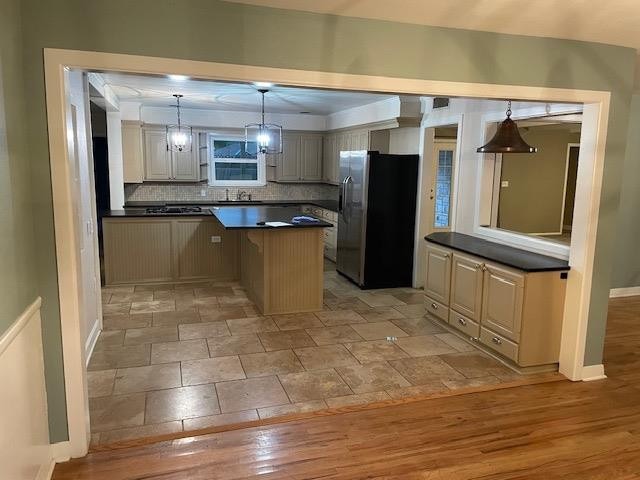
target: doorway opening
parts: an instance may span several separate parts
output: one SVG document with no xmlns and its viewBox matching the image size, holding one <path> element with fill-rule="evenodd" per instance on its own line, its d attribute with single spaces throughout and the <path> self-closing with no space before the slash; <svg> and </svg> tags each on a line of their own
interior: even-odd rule
<svg viewBox="0 0 640 480">
<path fill-rule="evenodd" d="M 73 383 L 78 379 L 73 375 L 73 369 L 67 365 L 75 357 L 72 355 L 66 355 L 65 362 L 65 370 L 69 372 L 70 375 L 68 377 L 72 391 L 67 393 L 71 393 L 71 395 L 68 395 L 71 404 L 70 409 L 71 411 L 70 418 L 72 417 L 77 420 L 77 416 L 78 412 L 82 411 L 82 407 L 80 406 L 80 402 L 74 404 L 74 400 L 76 402 L 86 394 L 86 389 L 83 394 L 83 388 L 82 381 L 80 381 L 80 389 L 76 391 L 72 389 L 75 387 L 73 386 L 78 387 L 78 385 Z M 289 85 L 308 85 L 305 80 L 301 79 L 296 79 L 295 76 L 287 79 L 285 77 L 279 78 L 275 78 L 269 75 L 265 76 L 265 72 L 255 71 L 246 71 L 243 75 L 238 74 L 237 72 L 232 75 L 233 78 L 244 78 L 245 80 L 249 80 L 248 75 L 251 75 L 251 78 L 255 79 L 264 78 L 272 79 L 278 82 Z M 99 68 L 104 68 L 104 66 L 101 67 L 99 60 L 97 64 L 91 62 L 90 58 L 82 61 L 72 61 L 72 59 L 63 57 L 66 53 L 62 52 L 62 57 L 54 58 L 49 58 L 48 68 L 54 68 L 54 70 L 59 67 L 67 64 L 86 66 L 88 69 L 90 64 L 92 69 Z M 347 82 L 340 84 L 337 81 L 334 83 L 325 78 L 323 82 L 325 88 L 345 88 L 345 86 L 350 85 L 354 90 L 358 90 L 358 82 L 352 83 Z M 61 152 L 55 143 L 52 147 L 52 167 L 56 166 L 59 159 L 66 159 L 66 152 L 64 147 Z M 65 185 L 66 181 L 65 179 L 60 177 L 59 170 L 53 168 L 56 172 L 56 174 L 52 174 L 53 178 L 54 185 L 58 185 L 54 190 L 59 193 L 61 192 L 55 189 L 58 188 L 62 185 L 63 190 L 69 187 Z M 64 223 L 65 218 L 63 215 L 62 217 L 56 216 L 57 224 L 56 226 L 57 230 L 62 229 L 61 231 L 66 231 L 64 227 L 70 227 L 73 231 L 74 225 L 73 219 L 69 224 Z M 227 80 L 231 79 L 231 77 L 227 77 L 221 70 L 217 70 L 215 74 L 210 72 L 207 74 L 200 74 L 206 78 L 215 78 Z M 52 105 L 48 105 L 51 107 L 49 111 L 53 112 L 57 110 L 64 111 L 64 105 L 59 104 L 55 102 L 60 102 L 60 99 L 55 100 L 53 99 L 57 96 L 53 95 L 50 97 L 48 95 L 48 99 L 51 98 Z M 75 254 L 73 250 L 66 250 L 62 247 L 62 251 L 59 251 L 59 255 L 61 264 L 64 264 L 64 259 L 66 255 L 74 256 Z M 426 82 L 424 86 L 419 89 L 421 91 L 416 91 L 414 86 L 413 92 L 418 95 L 422 93 L 423 95 L 428 93 L 433 86 L 428 85 L 429 82 Z M 73 304 L 73 299 L 68 297 L 63 297 L 61 293 L 61 308 L 64 314 L 65 309 L 71 305 L 65 303 L 65 300 L 70 300 Z M 584 101 L 589 101 L 606 102 L 606 99 L 599 99 L 594 100 L 587 96 L 585 93 L 583 97 L 577 96 L 572 97 L 572 99 L 584 99 Z M 82 424 L 74 424 L 72 420 L 70 420 L 71 429 L 76 435 L 82 431 L 82 428 L 75 428 L 80 426 Z M 409 93 L 410 91 L 408 86 L 403 86 L 399 84 L 393 90 L 404 93 Z M 540 95 L 540 92 L 534 94 L 534 92 L 528 92 L 525 87 L 522 95 L 525 99 L 529 94 L 531 97 L 538 98 L 534 95 Z M 76 294 L 73 289 L 65 290 L 64 285 L 66 278 L 62 278 L 61 283 L 61 292 L 66 291 L 72 294 Z M 168 71 L 185 73 L 196 76 L 193 72 L 186 72 L 178 68 L 175 69 L 170 69 Z M 545 93 L 548 93 L 551 98 L 555 94 L 558 100 L 564 99 L 556 92 L 549 91 Z M 119 68 L 122 70 L 136 70 L 130 65 L 121 64 L 123 65 Z M 50 126 L 54 134 L 55 132 L 56 134 L 58 127 L 56 124 L 55 120 L 52 120 L 52 124 Z M 389 87 L 382 87 L 382 83 L 380 86 L 375 86 L 376 91 L 389 91 Z M 55 83 L 55 75 L 48 74 L 47 77 L 48 81 Z M 593 113 L 599 115 L 595 115 L 595 119 L 603 120 L 599 118 L 600 111 L 599 106 Z M 65 316 L 63 313 L 63 318 L 68 319 L 77 318 L 77 311 L 75 315 Z M 60 206 L 63 206 L 63 203 L 59 202 L 60 199 L 56 197 L 56 208 L 60 208 Z M 166 70 L 166 64 L 165 67 L 156 66 L 156 68 L 160 74 L 160 70 Z M 118 62 L 113 59 L 110 65 L 112 69 L 114 65 L 118 65 Z M 391 305 L 383 305 L 386 307 L 391 307 L 391 309 L 386 309 L 384 310 L 390 311 L 392 309 L 398 311 Z M 574 360 L 580 358 L 580 355 L 573 355 L 569 355 L 575 357 Z M 452 93 L 456 91 L 450 84 L 449 87 L 452 87 Z M 320 328 L 330 328 L 323 324 L 323 327 L 317 327 Z M 399 300 L 406 305 L 410 305 L 402 300 Z M 483 91 L 478 93 L 483 96 L 484 92 Z M 386 298 L 381 301 L 390 301 Z M 408 294 L 414 293 L 416 292 L 405 292 Z M 154 71 L 152 66 L 149 71 Z M 580 154 L 584 157 L 584 151 Z M 57 182 L 61 179 L 61 185 Z M 151 63 L 156 60 L 150 59 Z M 374 88 L 373 86 L 369 85 L 369 88 Z M 133 293 L 135 293 L 135 285 L 134 287 Z M 174 292 L 178 290 L 174 287 Z M 378 306 L 372 308 L 382 308 Z M 153 322 L 153 312 L 151 321 Z M 72 408 L 76 404 L 76 409 Z M 151 300 L 154 301 L 163 301 L 161 300 Z M 578 260 L 577 267 L 580 263 Z M 49 88 L 53 87 L 49 84 Z M 52 114 L 54 119 L 56 116 Z M 419 307 L 411 307 L 416 309 Z M 361 85 L 359 89 L 363 88 Z M 578 319 L 579 315 L 575 317 Z M 320 84 L 315 86 L 321 86 Z M 436 91 L 442 91 L 441 89 Z M 53 138 L 56 135 L 52 135 Z M 59 154 L 63 154 L 60 157 Z M 594 158 L 598 157 L 594 155 Z M 213 286 L 209 287 L 213 289 Z M 340 291 L 338 288 L 338 294 Z M 223 68 L 221 67 L 215 67 L 218 68 Z M 468 95 L 468 91 L 466 94 Z M 65 220 L 69 220 L 68 218 Z M 374 301 L 376 300 L 370 299 Z M 356 395 L 355 393 L 352 394 Z"/>
</svg>

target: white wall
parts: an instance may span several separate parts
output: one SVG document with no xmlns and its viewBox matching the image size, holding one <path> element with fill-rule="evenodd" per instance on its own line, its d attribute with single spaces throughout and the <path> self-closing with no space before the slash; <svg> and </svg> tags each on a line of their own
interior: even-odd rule
<svg viewBox="0 0 640 480">
<path fill-rule="evenodd" d="M 36 299 L 16 320 L 13 324 L 0 338 L 0 414 L 0 478 L 4 480 L 39 480 L 49 478 L 53 465 L 48 432 L 48 423 L 43 358 L 40 310 L 40 299 Z"/>
<path fill-rule="evenodd" d="M 420 154 L 420 127 L 401 127 L 401 128 L 390 129 L 389 148 L 389 154 Z"/>
<path fill-rule="evenodd" d="M 70 163 L 69 168 L 72 173 L 73 183 L 73 197 L 74 211 L 81 226 L 77 240 L 78 256 L 79 262 L 78 267 L 83 282 L 77 287 L 81 290 L 83 299 L 82 306 L 82 317 L 84 321 L 82 332 L 86 347 L 86 354 L 88 358 L 101 328 L 101 302 L 96 215 L 93 161 L 90 133 L 88 95 L 87 86 L 82 72 L 73 70 L 64 73 L 67 77 L 67 131 L 73 133 L 67 137 Z M 107 138 L 109 139 L 113 129 L 110 125 L 110 116 L 114 115 L 118 116 L 116 133 L 121 131 L 118 112 L 107 111 Z M 121 179 L 120 185 L 124 199 L 124 186 Z M 120 171 L 122 171 L 122 161 L 120 160 Z M 110 171 L 110 178 L 115 175 Z"/>
<path fill-rule="evenodd" d="M 122 119 L 120 111 L 107 111 L 106 115 L 107 119 L 107 134 L 108 154 L 109 174 L 110 196 L 110 208 L 113 210 L 121 210 L 125 204 L 123 163 L 122 148 L 122 126 L 121 121 Z"/>
</svg>

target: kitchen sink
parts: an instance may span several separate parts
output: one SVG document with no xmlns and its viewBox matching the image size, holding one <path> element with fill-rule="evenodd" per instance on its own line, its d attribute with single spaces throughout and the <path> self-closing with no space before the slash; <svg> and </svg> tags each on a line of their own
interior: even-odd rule
<svg viewBox="0 0 640 480">
<path fill-rule="evenodd" d="M 230 200 L 228 201 L 217 201 L 216 204 L 229 205 L 245 205 L 260 204 L 265 202 L 262 200 Z"/>
</svg>

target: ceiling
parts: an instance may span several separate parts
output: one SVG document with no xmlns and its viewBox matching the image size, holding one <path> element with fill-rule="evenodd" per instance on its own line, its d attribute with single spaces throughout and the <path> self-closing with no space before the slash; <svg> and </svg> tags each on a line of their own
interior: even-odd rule
<svg viewBox="0 0 640 480">
<path fill-rule="evenodd" d="M 180 106 L 199 109 L 260 112 L 260 95 L 256 86 L 252 84 L 214 82 L 189 79 L 177 79 L 166 77 L 116 73 L 101 73 L 105 83 L 110 86 L 121 101 L 138 101 L 144 106 L 164 107 L 175 105 L 174 93 L 184 94 Z M 270 113 L 290 113 L 297 114 L 302 112 L 318 115 L 324 115 L 386 99 L 393 96 L 378 94 L 285 87 L 276 85 L 269 88 L 270 92 L 265 95 L 265 110 Z"/>
<path fill-rule="evenodd" d="M 397 1 L 381 0 L 227 0 L 232 2 L 288 9 L 426 25 L 534 36 L 561 38 L 612 44 L 640 49 L 640 2 L 636 0 L 618 0 L 606 2 L 599 0 L 403 0 L 401 9 Z"/>
</svg>

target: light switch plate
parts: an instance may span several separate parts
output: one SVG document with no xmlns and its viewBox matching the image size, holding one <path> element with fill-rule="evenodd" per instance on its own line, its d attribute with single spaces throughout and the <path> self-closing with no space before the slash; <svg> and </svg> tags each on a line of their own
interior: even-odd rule
<svg viewBox="0 0 640 480">
<path fill-rule="evenodd" d="M 211 243 L 221 243 L 221 236 L 212 236 L 210 237 Z"/>
</svg>

